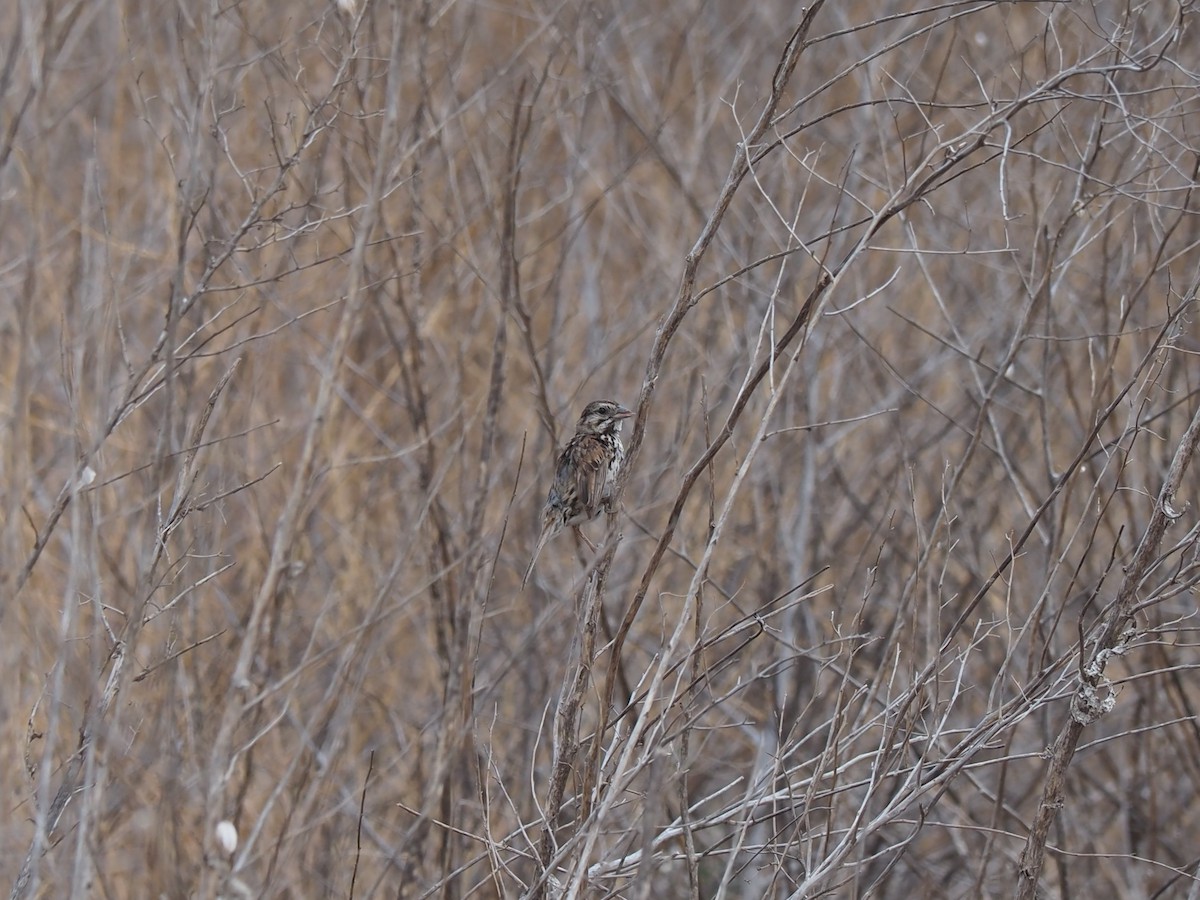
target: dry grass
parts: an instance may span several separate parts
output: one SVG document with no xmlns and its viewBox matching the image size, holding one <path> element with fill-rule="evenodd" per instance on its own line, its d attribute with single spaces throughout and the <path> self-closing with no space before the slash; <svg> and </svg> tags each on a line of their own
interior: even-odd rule
<svg viewBox="0 0 1200 900">
<path fill-rule="evenodd" d="M 0 869 L 16 896 L 797 897 L 1187 896 L 1200 890 L 1197 562 L 1195 292 L 1200 261 L 1200 80 L 1189 52 L 1195 12 L 1171 3 L 954 3 L 914 16 L 905 4 L 813 4 L 806 17 L 791 3 L 476 4 L 366 0 L 357 19 L 321 3 L 21 2 L 0 11 L 0 242 L 3 542 Z M 559 537 L 521 592 L 552 456 L 582 405 L 604 395 L 637 406 L 620 516 L 589 527 L 601 554 Z M 216 838 L 226 819 L 239 833 L 232 854 Z"/>
</svg>

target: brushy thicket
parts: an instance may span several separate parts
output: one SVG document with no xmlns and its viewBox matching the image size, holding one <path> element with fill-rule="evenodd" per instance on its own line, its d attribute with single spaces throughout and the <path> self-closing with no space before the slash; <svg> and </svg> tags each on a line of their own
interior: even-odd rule
<svg viewBox="0 0 1200 900">
<path fill-rule="evenodd" d="M 0 11 L 0 242 L 3 554 L 0 666 L 0 869 L 16 897 L 1188 897 L 1200 889 L 1197 476 L 1188 466 L 1200 435 L 1195 294 L 1200 260 L 1200 89 L 1195 8 L 1175 2 L 947 3 L 914 15 L 906 3 L 511 2 L 368 0 L 352 13 L 315 1 L 18 0 Z M 620 514 L 551 543 L 521 591 L 555 454 L 587 400 L 609 397 L 632 407 Z"/>
</svg>

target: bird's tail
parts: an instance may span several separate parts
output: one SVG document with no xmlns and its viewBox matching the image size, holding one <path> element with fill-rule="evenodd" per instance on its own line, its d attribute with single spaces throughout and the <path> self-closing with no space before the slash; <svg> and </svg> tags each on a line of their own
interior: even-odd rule
<svg viewBox="0 0 1200 900">
<path fill-rule="evenodd" d="M 548 527 L 544 527 L 541 532 L 530 561 L 522 581 L 522 589 L 524 589 L 533 570 L 538 557 L 547 542 L 553 533 L 553 529 Z"/>
</svg>

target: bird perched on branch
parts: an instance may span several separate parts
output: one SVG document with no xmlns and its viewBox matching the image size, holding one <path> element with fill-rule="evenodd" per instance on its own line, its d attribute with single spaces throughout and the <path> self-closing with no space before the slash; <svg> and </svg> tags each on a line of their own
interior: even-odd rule
<svg viewBox="0 0 1200 900">
<path fill-rule="evenodd" d="M 583 410 L 573 436 L 562 449 L 557 459 L 554 476 L 544 507 L 542 529 L 523 580 L 523 587 L 531 574 L 539 554 L 547 542 L 564 528 L 572 527 L 589 546 L 595 548 L 579 529 L 580 525 L 593 519 L 611 503 L 614 484 L 623 459 L 624 450 L 619 436 L 622 421 L 634 413 L 611 400 L 598 400 L 590 403 Z"/>
</svg>

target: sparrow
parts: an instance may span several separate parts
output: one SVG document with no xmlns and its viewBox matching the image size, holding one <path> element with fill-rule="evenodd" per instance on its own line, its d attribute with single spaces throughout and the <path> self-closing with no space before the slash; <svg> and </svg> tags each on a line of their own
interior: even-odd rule
<svg viewBox="0 0 1200 900">
<path fill-rule="evenodd" d="M 579 529 L 580 525 L 597 517 L 601 510 L 611 505 L 613 488 L 624 457 L 624 449 L 619 436 L 622 421 L 633 415 L 632 411 L 611 400 L 598 400 L 587 404 L 579 418 L 574 434 L 558 455 L 553 478 L 543 509 L 541 532 L 522 583 L 524 587 L 545 544 L 566 527 L 572 527 L 589 546 L 595 548 Z"/>
</svg>

